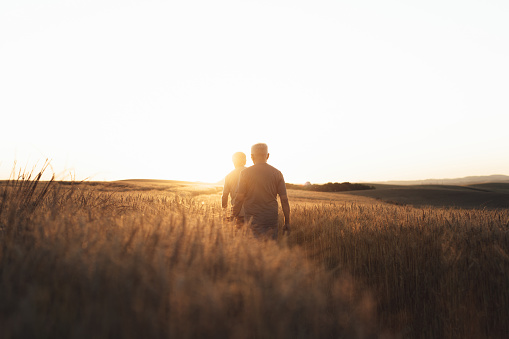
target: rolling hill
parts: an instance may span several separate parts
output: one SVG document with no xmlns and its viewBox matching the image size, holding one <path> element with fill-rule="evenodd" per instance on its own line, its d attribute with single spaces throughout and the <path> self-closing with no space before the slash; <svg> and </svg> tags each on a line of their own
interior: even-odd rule
<svg viewBox="0 0 509 339">
<path fill-rule="evenodd" d="M 469 176 L 461 178 L 432 179 L 417 180 L 397 181 L 392 181 L 374 182 L 379 184 L 394 185 L 469 185 L 489 183 L 509 183 L 509 176 L 498 174 L 493 175 L 485 176 Z"/>
<path fill-rule="evenodd" d="M 372 184 L 376 190 L 347 192 L 346 194 L 368 197 L 395 204 L 402 205 L 411 205 L 417 207 L 431 206 L 438 207 L 473 208 L 479 209 L 486 208 L 492 209 L 501 208 L 509 208 L 509 183 L 497 183 L 493 182 L 460 186 L 461 185 L 398 185 Z"/>
</svg>

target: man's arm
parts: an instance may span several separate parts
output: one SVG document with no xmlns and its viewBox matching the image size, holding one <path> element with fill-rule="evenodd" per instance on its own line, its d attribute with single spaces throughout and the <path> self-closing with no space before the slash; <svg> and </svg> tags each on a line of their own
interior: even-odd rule
<svg viewBox="0 0 509 339">
<path fill-rule="evenodd" d="M 228 186 L 226 179 L 225 182 L 223 189 L 222 200 L 222 208 L 227 208 L 228 204 L 229 188 L 229 184 Z"/>
<path fill-rule="evenodd" d="M 239 176 L 235 190 L 236 190 L 236 195 L 234 203 L 232 210 L 233 217 L 236 218 L 238 217 L 243 206 L 245 198 L 246 198 L 246 184 L 245 179 L 243 175 L 244 172 L 242 171 Z"/>
<path fill-rule="evenodd" d="M 288 197 L 287 195 L 283 195 L 285 196 L 280 196 L 281 203 L 284 216 L 285 224 L 285 225 L 289 225 L 290 223 L 290 209 Z"/>
<path fill-rule="evenodd" d="M 290 221 L 290 209 L 288 197 L 287 195 L 284 195 L 280 196 L 281 203 L 284 216 L 284 222 L 283 233 L 286 232 L 290 233 L 290 227 L 289 229 Z"/>
<path fill-rule="evenodd" d="M 235 202 L 233 208 L 233 216 L 234 218 L 238 217 L 242 208 L 245 198 L 245 194 L 243 193 L 237 193 L 235 200 Z"/>
<path fill-rule="evenodd" d="M 282 174 L 280 172 L 280 179 L 278 183 L 278 194 L 280 198 L 282 208 L 284 216 L 284 222 L 283 233 L 288 232 L 289 234 L 290 230 L 289 226 L 290 224 L 290 209 L 289 202 L 286 189 L 286 184 Z"/>
</svg>

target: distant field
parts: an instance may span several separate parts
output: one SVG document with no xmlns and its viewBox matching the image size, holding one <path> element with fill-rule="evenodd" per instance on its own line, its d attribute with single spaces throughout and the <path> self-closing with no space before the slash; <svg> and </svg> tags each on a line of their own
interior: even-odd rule
<svg viewBox="0 0 509 339">
<path fill-rule="evenodd" d="M 487 183 L 483 184 L 478 184 L 470 185 L 470 187 L 489 191 L 493 192 L 497 192 L 508 193 L 509 195 L 509 183 Z"/>
<path fill-rule="evenodd" d="M 375 190 L 367 190 L 329 193 L 325 192 L 314 192 L 289 189 L 289 196 L 299 201 L 315 202 L 320 200 L 325 201 L 335 201 L 371 203 L 373 199 L 381 202 L 418 207 L 430 206 L 435 207 L 450 207 L 475 209 L 490 208 L 509 208 L 509 183 L 485 183 L 464 186 L 446 185 L 401 185 L 367 184 L 375 187 Z M 132 189 L 159 190 L 165 190 L 169 191 L 181 189 L 204 193 L 221 192 L 223 186 L 216 184 L 162 180 L 125 180 L 109 183 L 114 187 L 121 187 L 126 184 L 125 189 Z"/>
<path fill-rule="evenodd" d="M 485 184 L 481 184 L 465 186 L 439 185 L 421 185 L 405 186 L 374 184 L 376 190 L 347 192 L 346 194 L 367 197 L 377 199 L 386 202 L 403 205 L 411 205 L 417 207 L 431 206 L 438 207 L 473 208 L 479 209 L 486 208 L 509 208 L 509 184 L 505 183 L 489 183 Z"/>
<path fill-rule="evenodd" d="M 509 209 L 501 208 L 507 201 L 507 185 L 487 184 L 468 186 L 377 186 L 375 190 L 339 193 L 288 190 L 292 212 L 291 234 L 269 242 L 254 239 L 247 228 L 239 228 L 224 219 L 229 215 L 220 205 L 222 185 L 176 181 L 134 180 L 110 182 L 43 182 L 19 180 L 0 183 L 0 327 L 3 338 L 350 338 L 504 338 L 509 332 L 509 280 Z"/>
<path fill-rule="evenodd" d="M 464 186 L 444 185 L 400 185 L 368 184 L 376 188 L 372 190 L 353 191 L 343 192 L 318 192 L 288 189 L 289 195 L 293 200 L 303 202 L 334 201 L 365 203 L 371 203 L 382 202 L 399 205 L 410 205 L 416 207 L 450 207 L 474 209 L 491 208 L 509 208 L 509 183 L 485 183 Z M 191 195 L 204 194 L 221 194 L 222 186 L 218 184 L 167 180 L 158 180 L 134 179 L 110 182 L 90 182 L 76 183 L 66 182 L 60 184 L 67 185 L 74 185 L 85 188 L 90 188 L 94 187 L 98 190 L 102 191 L 131 192 L 135 191 L 144 192 L 186 192 Z"/>
</svg>

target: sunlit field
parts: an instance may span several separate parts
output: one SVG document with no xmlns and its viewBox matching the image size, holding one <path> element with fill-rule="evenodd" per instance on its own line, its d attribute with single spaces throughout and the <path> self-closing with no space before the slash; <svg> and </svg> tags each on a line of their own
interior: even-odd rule
<svg viewBox="0 0 509 339">
<path fill-rule="evenodd" d="M 247 230 L 227 221 L 220 205 L 221 186 L 178 182 L 129 181 L 104 183 L 42 182 L 26 176 L 16 181 L 2 182 L 0 186 L 0 326 L 2 338 L 404 338 L 502 338 L 509 332 L 509 211 L 505 209 L 454 209 L 400 206 L 350 194 L 289 191 L 292 214 L 292 233 L 288 236 L 280 234 L 277 242 L 254 239 Z"/>
</svg>

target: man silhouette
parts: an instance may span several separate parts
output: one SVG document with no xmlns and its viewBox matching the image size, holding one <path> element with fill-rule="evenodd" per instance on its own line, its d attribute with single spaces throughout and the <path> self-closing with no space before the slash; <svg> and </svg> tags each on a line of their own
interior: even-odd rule
<svg viewBox="0 0 509 339">
<path fill-rule="evenodd" d="M 246 161 L 246 155 L 241 152 L 237 152 L 233 154 L 232 159 L 235 169 L 228 174 L 225 178 L 222 197 L 222 206 L 225 210 L 228 206 L 228 201 L 230 196 L 231 205 L 233 209 L 236 199 L 238 182 L 241 171 L 245 169 Z M 244 218 L 244 212 L 242 208 L 241 209 L 238 216 L 238 223 L 242 223 Z"/>
<path fill-rule="evenodd" d="M 268 146 L 262 142 L 251 146 L 251 155 L 254 165 L 243 170 L 240 174 L 237 194 L 233 208 L 233 217 L 239 217 L 242 207 L 244 208 L 245 220 L 251 222 L 251 226 L 253 233 L 256 237 L 261 237 L 277 239 L 278 231 L 278 208 L 277 195 L 279 195 L 284 215 L 284 223 L 283 232 L 289 232 L 290 216 L 290 210 L 284 178 L 281 172 L 267 163 L 269 157 Z"/>
</svg>

